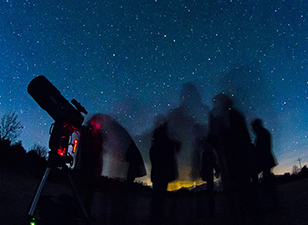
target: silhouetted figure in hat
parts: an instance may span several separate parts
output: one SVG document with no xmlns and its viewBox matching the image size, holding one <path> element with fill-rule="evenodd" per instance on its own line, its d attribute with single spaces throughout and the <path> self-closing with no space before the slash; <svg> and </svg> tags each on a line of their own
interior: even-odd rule
<svg viewBox="0 0 308 225">
<path fill-rule="evenodd" d="M 107 210 L 101 210 L 100 217 L 104 220 L 109 220 L 113 222 L 127 221 L 129 219 L 134 219 L 132 210 L 133 206 L 128 207 L 128 198 L 124 198 L 120 199 L 119 194 L 124 194 L 124 196 L 128 196 L 130 189 L 136 177 L 140 177 L 146 175 L 146 172 L 143 159 L 137 146 L 126 129 L 122 126 L 110 116 L 105 114 L 95 114 L 90 119 L 85 128 L 81 134 L 80 143 L 77 160 L 76 167 L 80 172 L 80 182 L 82 189 L 82 196 L 85 207 L 90 216 L 92 202 L 98 182 L 101 184 L 99 177 L 104 176 L 116 179 L 126 179 L 127 188 L 121 193 L 115 188 L 110 189 L 108 194 L 102 200 L 101 208 L 106 206 Z M 122 212 L 122 217 L 115 216 L 118 208 L 121 208 Z M 129 208 L 130 213 L 126 213 L 129 211 L 124 209 Z M 122 204 L 118 204 L 120 200 Z"/>
<path fill-rule="evenodd" d="M 150 159 L 152 167 L 151 172 L 151 180 L 153 184 L 153 194 L 151 204 L 151 222 L 160 222 L 162 221 L 156 221 L 164 218 L 164 214 L 163 210 L 168 183 L 176 179 L 178 175 L 178 169 L 176 155 L 180 147 L 180 142 L 170 139 L 168 132 L 168 122 L 164 122 L 156 128 L 153 133 L 152 140 L 152 145 L 150 149 Z"/>
<path fill-rule="evenodd" d="M 146 172 L 144 164 L 143 159 L 138 148 L 133 140 L 132 140 L 127 150 L 125 158 L 128 163 L 129 161 L 129 165 L 127 173 L 127 180 L 129 183 L 133 183 L 136 177 L 146 176 Z"/>
</svg>

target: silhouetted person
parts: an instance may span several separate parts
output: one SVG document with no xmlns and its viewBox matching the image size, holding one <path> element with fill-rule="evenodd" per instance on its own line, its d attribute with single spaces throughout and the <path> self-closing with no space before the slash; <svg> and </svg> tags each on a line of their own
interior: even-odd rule
<svg viewBox="0 0 308 225">
<path fill-rule="evenodd" d="M 86 127 L 81 134 L 80 149 L 78 149 L 78 154 L 76 166 L 81 172 L 81 177 L 82 195 L 85 207 L 90 216 L 92 202 L 97 184 L 102 179 L 98 179 L 102 176 L 112 178 L 127 179 L 127 187 L 123 193 L 121 193 L 115 188 L 111 188 L 106 196 L 102 199 L 104 206 L 107 210 L 102 210 L 100 216 L 103 220 L 107 219 L 113 222 L 118 222 L 129 219 L 127 216 L 133 216 L 132 213 L 128 214 L 126 210 L 122 212 L 122 217 L 117 217 L 115 213 L 120 205 L 114 204 L 120 201 L 119 194 L 127 195 L 136 177 L 140 177 L 146 175 L 146 172 L 143 159 L 135 143 L 126 129 L 111 117 L 105 114 L 95 114 L 89 121 Z M 121 198 L 121 205 L 122 209 L 127 203 L 127 198 Z"/>
<path fill-rule="evenodd" d="M 261 172 L 261 169 L 259 163 L 259 156 L 257 152 L 257 150 L 254 144 L 255 143 L 251 143 L 249 149 L 250 174 L 251 181 L 253 186 L 256 192 L 258 188 L 259 177 L 259 173 Z"/>
<path fill-rule="evenodd" d="M 196 124 L 206 124 L 209 110 L 208 106 L 202 102 L 202 96 L 197 87 L 194 83 L 190 82 L 186 82 L 181 88 L 180 97 L 180 105 L 169 112 L 167 116 L 170 136 L 175 139 L 182 143 L 181 148 L 178 154 L 178 162 L 181 166 L 179 169 L 179 180 L 194 181 L 200 179 L 199 172 L 200 153 L 195 152 L 195 136 L 193 132 L 193 129 Z M 189 170 L 186 168 L 190 168 Z"/>
<path fill-rule="evenodd" d="M 217 151 L 222 171 L 223 181 L 225 188 L 237 186 L 240 184 L 247 184 L 249 179 L 248 166 L 248 152 L 251 141 L 247 127 L 245 117 L 239 111 L 234 108 L 232 100 L 225 94 L 218 94 L 213 98 L 214 106 L 210 113 L 209 135 L 208 140 Z"/>
<path fill-rule="evenodd" d="M 81 188 L 81 197 L 86 211 L 89 217 L 91 214 L 91 207 L 94 196 L 98 183 L 98 179 L 101 175 L 102 167 L 102 152 L 103 140 L 99 125 L 96 124 L 94 120 L 90 120 L 87 125 L 83 130 L 80 137 L 80 148 L 78 151 L 78 155 L 77 162 L 79 174 L 79 184 Z"/>
<path fill-rule="evenodd" d="M 168 132 L 168 123 L 164 122 L 155 129 L 153 133 L 152 141 L 152 145 L 150 149 L 150 159 L 152 167 L 151 172 L 151 180 L 153 184 L 153 193 L 151 205 L 151 222 L 160 222 L 156 219 L 162 219 L 164 216 L 163 210 L 168 183 L 176 179 L 178 175 L 178 169 L 177 164 L 176 153 L 180 147 L 180 142 L 170 139 Z"/>
<path fill-rule="evenodd" d="M 199 151 L 201 156 L 200 159 L 200 176 L 202 180 L 206 182 L 207 192 L 207 197 L 206 195 L 208 201 L 209 215 L 213 216 L 215 212 L 214 191 L 214 170 L 215 172 L 216 179 L 219 175 L 220 171 L 219 167 L 217 163 L 217 159 L 215 153 L 215 151 L 211 144 L 208 142 L 206 134 L 206 127 L 198 124 L 194 126 L 194 130 L 196 138 L 196 147 L 197 147 Z M 197 217 L 203 217 L 204 213 L 204 212 L 199 211 L 201 210 L 197 208 Z"/>
<path fill-rule="evenodd" d="M 263 178 L 264 194 L 266 198 L 270 200 L 271 207 L 276 207 L 278 202 L 278 194 L 274 182 L 274 176 L 271 171 L 277 164 L 272 152 L 272 140 L 270 132 L 263 126 L 263 121 L 260 119 L 254 119 L 251 125 L 255 136 L 256 134 L 254 143 L 255 143 L 256 158 L 260 172 L 263 172 Z"/>
<path fill-rule="evenodd" d="M 211 144 L 217 152 L 218 156 L 224 190 L 229 201 L 231 211 L 234 217 L 234 224 L 246 224 L 248 220 L 253 220 L 253 211 L 252 186 L 250 180 L 249 164 L 248 160 L 249 148 L 251 141 L 248 130 L 245 117 L 239 111 L 234 108 L 233 102 L 226 94 L 217 94 L 213 100 L 214 106 L 210 113 L 210 119 L 208 139 Z"/>
</svg>

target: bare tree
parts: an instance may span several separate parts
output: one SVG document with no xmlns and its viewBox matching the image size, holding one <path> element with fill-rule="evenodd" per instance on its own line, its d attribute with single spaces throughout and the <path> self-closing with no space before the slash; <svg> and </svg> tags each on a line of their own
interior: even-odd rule
<svg viewBox="0 0 308 225">
<path fill-rule="evenodd" d="M 18 114 L 15 112 L 8 112 L 10 113 L 6 113 L 1 117 L 0 128 L 0 141 L 7 140 L 8 140 L 11 142 L 15 142 L 17 138 L 20 134 L 23 127 L 21 123 L 18 119 Z"/>
<path fill-rule="evenodd" d="M 36 152 L 39 157 L 44 158 L 46 159 L 48 155 L 48 151 L 49 151 L 47 147 L 39 145 L 40 144 L 34 144 L 34 145 L 31 149 L 30 151 L 32 151 Z"/>
<path fill-rule="evenodd" d="M 298 167 L 299 166 L 294 165 L 292 168 L 292 173 L 293 175 L 297 175 L 300 171 Z"/>
</svg>

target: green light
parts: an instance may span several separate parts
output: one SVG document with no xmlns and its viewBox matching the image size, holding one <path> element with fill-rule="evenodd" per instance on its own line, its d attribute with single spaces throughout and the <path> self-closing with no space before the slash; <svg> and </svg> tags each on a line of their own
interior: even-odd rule
<svg viewBox="0 0 308 225">
<path fill-rule="evenodd" d="M 32 218 L 32 222 L 31 220 L 30 225 L 35 225 L 35 218 Z"/>
</svg>

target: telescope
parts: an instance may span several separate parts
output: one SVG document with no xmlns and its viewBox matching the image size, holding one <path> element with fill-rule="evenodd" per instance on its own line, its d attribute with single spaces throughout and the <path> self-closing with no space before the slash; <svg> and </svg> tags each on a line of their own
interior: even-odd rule
<svg viewBox="0 0 308 225">
<path fill-rule="evenodd" d="M 86 109 L 74 99 L 70 102 L 63 97 L 58 89 L 44 76 L 38 76 L 31 81 L 28 86 L 28 92 L 39 105 L 44 110 L 55 120 L 50 129 L 50 136 L 49 145 L 50 151 L 48 161 L 48 165 L 32 202 L 28 215 L 33 218 L 36 207 L 42 191 L 51 169 L 60 167 L 68 171 L 67 164 L 72 163 L 73 159 L 71 155 L 69 155 L 68 150 L 70 139 L 73 133 L 79 133 L 82 131 L 84 118 L 81 113 L 87 114 Z M 88 221 L 88 217 L 73 181 L 73 180 L 69 172 L 68 175 L 70 183 L 74 195 L 86 220 Z M 73 149 L 75 149 L 77 144 L 75 141 Z"/>
<path fill-rule="evenodd" d="M 31 81 L 28 86 L 28 92 L 39 105 L 43 109 L 56 121 L 51 127 L 52 131 L 49 143 L 50 153 L 50 158 L 55 157 L 59 159 L 56 159 L 69 162 L 71 160 L 68 156 L 68 149 L 69 139 L 73 132 L 77 133 L 81 131 L 84 118 L 81 113 L 87 114 L 86 109 L 79 103 L 74 99 L 71 101 L 72 105 L 63 97 L 58 89 L 44 76 L 38 76 Z M 62 158 L 57 157 L 62 155 Z"/>
</svg>

